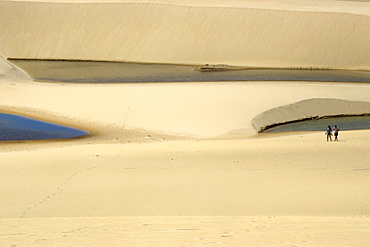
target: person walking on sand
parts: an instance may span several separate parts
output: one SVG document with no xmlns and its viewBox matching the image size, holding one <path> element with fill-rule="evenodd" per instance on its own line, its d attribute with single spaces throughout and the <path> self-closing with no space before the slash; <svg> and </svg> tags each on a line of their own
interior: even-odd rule
<svg viewBox="0 0 370 247">
<path fill-rule="evenodd" d="M 334 136 L 334 138 L 335 136 L 334 141 L 338 141 L 338 133 L 340 129 L 336 126 L 338 125 L 335 125 L 334 129 L 333 127 Z"/>
<path fill-rule="evenodd" d="M 325 133 L 327 136 L 327 141 L 329 141 L 329 138 L 331 142 L 332 140 L 332 129 L 330 125 L 328 125 L 327 131 Z"/>
</svg>

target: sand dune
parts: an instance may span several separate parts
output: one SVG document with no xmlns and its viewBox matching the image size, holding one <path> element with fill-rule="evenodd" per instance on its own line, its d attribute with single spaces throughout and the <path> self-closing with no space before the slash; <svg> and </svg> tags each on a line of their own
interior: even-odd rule
<svg viewBox="0 0 370 247">
<path fill-rule="evenodd" d="M 0 58 L 0 112 L 14 113 L 87 130 L 92 134 L 85 138 L 67 140 L 0 142 L 0 246 L 204 246 L 332 246 L 361 247 L 369 245 L 370 206 L 370 130 L 340 131 L 339 142 L 326 142 L 324 131 L 305 133 L 257 135 L 257 130 L 267 124 L 315 115 L 368 112 L 370 101 L 370 83 L 274 82 L 240 82 L 109 84 L 43 83 L 31 80 L 23 71 L 6 61 L 7 57 L 137 61 L 171 63 L 223 63 L 250 66 L 285 67 L 326 67 L 352 69 L 369 69 L 369 3 L 352 1 L 251 1 L 187 1 L 180 4 L 176 0 L 124 1 L 51 1 L 0 1 Z"/>
<path fill-rule="evenodd" d="M 189 64 L 222 63 L 259 67 L 306 67 L 360 69 L 369 69 L 370 40 L 369 36 L 370 16 L 367 3 L 345 4 L 337 1 L 334 8 L 331 1 L 313 5 L 306 2 L 282 1 L 282 4 L 252 4 L 249 8 L 249 1 L 238 1 L 228 4 L 222 1 L 214 4 L 209 1 L 193 4 L 179 5 L 173 1 L 104 3 L 63 3 L 0 1 L 2 21 L 0 25 L 2 32 L 0 43 L 0 54 L 6 57 L 31 58 L 113 60 L 124 61 L 164 63 L 184 63 Z M 341 10 L 329 11 L 337 8 Z"/>
<path fill-rule="evenodd" d="M 0 80 L 0 112 L 12 112 L 88 130 L 92 133 L 91 137 L 66 141 L 1 142 L 0 183 L 1 204 L 0 213 L 1 244 L 5 246 L 17 245 L 22 246 L 179 246 L 186 244 L 202 247 L 215 242 L 227 246 L 288 246 L 296 244 L 303 246 L 320 246 L 331 245 L 362 246 L 368 242 L 369 188 L 369 130 L 340 132 L 340 142 L 331 145 L 325 141 L 324 133 L 298 134 L 286 136 L 274 135 L 258 138 L 251 122 L 259 114 L 265 115 L 261 121 L 277 120 L 268 115 L 271 108 L 281 111 L 285 117 L 300 116 L 305 112 L 321 114 L 323 105 L 347 106 L 342 109 L 363 110 L 369 105 L 370 84 L 282 82 L 244 82 L 140 84 L 85 84 L 43 83 L 15 79 L 19 74 L 16 68 L 3 61 L 2 71 L 7 78 Z M 337 99 L 327 99 L 328 92 Z M 365 102 L 356 105 L 356 99 Z M 301 109 L 292 112 L 291 107 Z"/>
<path fill-rule="evenodd" d="M 302 119 L 306 119 L 314 117 L 332 116 L 343 115 L 353 115 L 370 114 L 370 102 L 349 101 L 334 99 L 330 99 L 320 98 L 318 99 L 310 99 L 287 105 L 274 108 L 262 113 L 257 116 L 252 120 L 252 124 L 258 132 L 259 131 L 270 125 L 292 121 Z"/>
<path fill-rule="evenodd" d="M 346 83 L 290 82 L 228 82 L 145 84 L 108 84 L 104 85 L 88 84 L 79 84 L 47 83 L 31 82 L 28 76 L 18 68 L 6 61 L 0 58 L 3 73 L 2 82 L 3 94 L 0 99 L 1 109 L 6 112 L 14 112 L 79 128 L 101 132 L 101 126 L 109 126 L 120 132 L 115 138 L 122 138 L 124 129 L 137 130 L 140 134 L 147 132 L 164 134 L 212 138 L 220 136 L 224 137 L 240 138 L 253 137 L 262 128 L 268 125 L 317 116 L 347 114 L 362 114 L 370 112 L 369 105 L 370 85 L 359 83 L 354 84 Z M 30 82 L 17 87 L 10 87 L 7 82 L 25 80 Z M 294 93 L 287 97 L 287 92 L 291 91 L 294 86 Z M 41 93 L 44 97 L 35 97 Z M 23 95 L 15 98 L 14 95 Z"/>
</svg>

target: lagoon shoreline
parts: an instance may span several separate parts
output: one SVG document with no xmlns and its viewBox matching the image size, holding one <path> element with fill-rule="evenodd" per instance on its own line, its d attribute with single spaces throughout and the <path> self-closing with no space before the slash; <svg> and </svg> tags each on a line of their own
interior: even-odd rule
<svg viewBox="0 0 370 247">
<path fill-rule="evenodd" d="M 93 133 L 82 139 L 0 142 L 0 195 L 0 246 L 88 246 L 92 247 L 131 246 L 261 246 L 287 247 L 292 245 L 305 247 L 330 246 L 362 247 L 369 244 L 370 207 L 370 130 L 339 131 L 339 142 L 326 142 L 324 131 L 308 133 L 259 134 L 255 129 L 272 123 L 310 116 L 369 113 L 370 84 L 341 82 L 264 81 L 216 82 L 95 84 L 81 83 L 48 83 L 35 80 L 5 59 L 12 57 L 51 59 L 112 60 L 158 63 L 221 64 L 264 67 L 289 66 L 359 69 L 369 69 L 369 36 L 363 35 L 369 28 L 370 8 L 368 2 L 287 0 L 279 1 L 189 1 L 186 6 L 179 6 L 174 0 L 126 1 L 47 1 L 1 1 L 0 74 L 0 111 L 6 113 L 12 113 L 86 130 Z"/>
</svg>

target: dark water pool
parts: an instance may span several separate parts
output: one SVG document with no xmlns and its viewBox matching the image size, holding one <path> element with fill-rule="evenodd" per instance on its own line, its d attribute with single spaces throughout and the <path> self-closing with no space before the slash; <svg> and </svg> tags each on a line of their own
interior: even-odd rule
<svg viewBox="0 0 370 247">
<path fill-rule="evenodd" d="M 224 81 L 313 81 L 336 82 L 370 82 L 370 72 L 362 71 L 322 70 L 300 70 L 278 69 L 260 69 L 234 70 L 203 72 L 197 70 L 197 66 L 174 65 L 152 64 L 125 63 L 111 62 L 83 61 L 66 61 L 44 60 L 26 60 L 8 59 L 13 63 L 27 72 L 35 81 L 60 82 L 87 83 L 110 83 L 155 82 L 179 82 Z"/>
<path fill-rule="evenodd" d="M 300 131 L 321 131 L 325 132 L 329 124 L 333 127 L 336 125 L 342 130 L 351 130 L 370 129 L 370 116 L 355 116 L 353 117 L 338 117 L 305 121 L 286 124 L 274 127 L 263 132 L 266 133 L 281 132 Z"/>
<path fill-rule="evenodd" d="M 60 125 L 54 124 L 33 119 L 21 116 L 10 114 L 6 114 L 0 113 L 0 141 L 21 140 L 36 140 L 49 139 L 72 138 L 86 135 L 89 133 L 86 131 L 77 129 Z"/>
</svg>

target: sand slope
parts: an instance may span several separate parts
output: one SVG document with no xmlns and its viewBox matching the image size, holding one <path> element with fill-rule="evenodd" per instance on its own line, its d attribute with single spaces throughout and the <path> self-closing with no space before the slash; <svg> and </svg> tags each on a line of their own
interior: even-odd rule
<svg viewBox="0 0 370 247">
<path fill-rule="evenodd" d="M 370 213 L 368 149 L 370 145 L 367 131 L 357 131 L 349 135 L 345 132 L 341 133 L 341 143 L 326 143 L 324 133 L 299 136 L 290 136 L 271 139 L 228 141 L 183 141 L 140 144 L 78 144 L 70 146 L 61 146 L 37 148 L 15 152 L 2 152 L 1 177 L 1 193 L 4 197 L 0 211 L 1 217 L 94 217 L 123 216 L 200 216 L 204 215 L 223 216 L 261 215 L 290 216 L 302 215 L 309 216 L 366 216 Z M 331 156 L 316 154 L 326 152 L 327 147 L 335 150 Z"/>
<path fill-rule="evenodd" d="M 369 241 L 369 163 L 370 131 L 342 131 L 339 142 L 327 143 L 323 132 L 309 134 L 273 135 L 257 138 L 251 120 L 259 114 L 276 107 L 292 104 L 308 99 L 308 109 L 316 109 L 317 97 L 322 97 L 325 102 L 337 102 L 326 98 L 329 92 L 335 98 L 352 102 L 357 100 L 369 102 L 370 84 L 281 82 L 257 83 L 242 82 L 206 83 L 127 84 L 101 85 L 25 82 L 3 80 L 0 84 L 0 102 L 2 111 L 14 112 L 69 125 L 92 131 L 91 137 L 68 141 L 12 142 L 1 143 L 0 182 L 1 205 L 0 212 L 1 243 L 6 246 L 16 245 L 27 246 L 182 246 L 187 244 L 193 246 L 221 245 L 228 246 L 362 246 Z"/>
<path fill-rule="evenodd" d="M 20 246 L 55 246 L 59 247 L 70 246 L 134 246 L 169 247 L 192 246 L 196 247 L 203 246 L 295 246 L 343 246 L 360 247 L 367 246 L 369 242 L 368 235 L 368 218 L 352 218 L 330 217 L 319 218 L 305 217 L 255 217 L 250 217 L 132 217 L 76 218 L 0 219 L 0 226 L 0 230 L 5 230 L 11 234 L 2 242 L 4 246 L 9 246 L 15 243 Z M 12 225 L 11 231 L 8 227 L 1 228 L 7 225 Z M 37 230 L 28 231 L 38 225 Z"/>
<path fill-rule="evenodd" d="M 210 245 L 233 246 L 365 246 L 369 241 L 369 161 L 370 131 L 351 132 L 341 132 L 339 143 L 325 143 L 323 133 L 236 141 L 184 141 L 126 144 L 118 142 L 107 144 L 75 142 L 65 143 L 31 143 L 2 145 L 0 185 L 2 198 L 0 226 L 4 246 L 18 245 L 23 246 L 131 246 L 206 246 Z"/>
<path fill-rule="evenodd" d="M 187 135 L 203 137 L 215 137 L 229 132 L 242 131 L 235 137 L 242 138 L 254 136 L 257 132 L 252 123 L 252 119 L 266 111 L 277 107 L 295 103 L 305 99 L 334 97 L 341 100 L 369 102 L 370 84 L 322 83 L 283 83 L 265 82 L 261 83 L 235 82 L 207 83 L 126 84 L 105 85 L 63 84 L 58 83 L 50 84 L 32 82 L 13 85 L 6 83 L 1 84 L 0 100 L 1 108 L 7 111 L 14 111 L 43 118 L 47 117 L 53 121 L 68 123 L 80 127 L 90 129 L 90 125 L 101 127 L 108 126 L 120 129 L 129 128 L 136 128 L 156 131 L 162 133 Z M 294 116 L 297 120 L 302 117 L 302 111 L 296 111 L 295 114 L 285 114 L 280 120 L 291 120 Z M 313 110 L 323 111 L 315 106 L 315 101 L 312 101 L 308 109 L 313 109 L 310 114 L 320 115 Z M 124 134 L 116 134 L 116 138 L 123 138 Z M 291 91 L 294 86 L 294 91 L 287 96 L 287 92 Z M 344 110 L 338 106 L 338 111 Z M 360 110 L 354 107 L 353 111 Z M 333 109 L 326 107 L 328 111 Z"/>
<path fill-rule="evenodd" d="M 2 35 L 0 39 L 0 54 L 6 57 L 30 58 L 113 60 L 143 62 L 204 64 L 205 63 L 224 63 L 238 65 L 272 67 L 322 67 L 329 68 L 370 69 L 370 39 L 369 34 L 370 22 L 369 3 L 350 3 L 346 5 L 340 2 L 327 1 L 315 4 L 305 2 L 283 1 L 282 4 L 272 3 L 259 4 L 240 1 L 228 4 L 222 1 L 212 4 L 208 1 L 196 4 L 179 5 L 176 1 L 96 3 L 61 3 L 0 1 L 0 10 Z"/>
<path fill-rule="evenodd" d="M 205 83 L 87 84 L 43 83 L 31 81 L 22 71 L 0 58 L 0 111 L 20 114 L 88 130 L 92 133 L 86 138 L 69 140 L 0 142 L 0 246 L 105 246 L 310 246 L 361 247 L 369 245 L 370 217 L 370 131 L 340 131 L 339 142 L 326 142 L 324 132 L 258 135 L 252 123 L 264 124 L 313 114 L 317 115 L 343 111 L 347 113 L 367 111 L 370 100 L 370 84 L 359 83 L 283 82 L 231 82 Z M 118 1 L 114 3 L 76 3 L 0 1 L 0 54 L 6 57 L 117 60 L 188 63 L 225 63 L 255 66 L 302 66 L 348 68 L 369 68 L 369 24 L 368 3 L 334 1 L 189 1 L 181 6 L 174 0 L 159 0 L 145 3 Z"/>
</svg>

